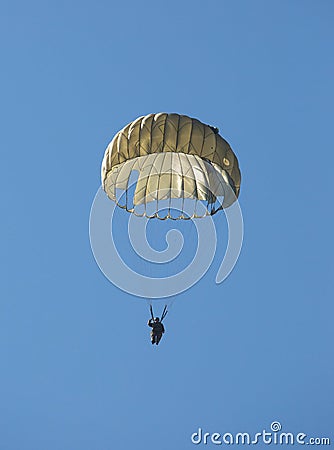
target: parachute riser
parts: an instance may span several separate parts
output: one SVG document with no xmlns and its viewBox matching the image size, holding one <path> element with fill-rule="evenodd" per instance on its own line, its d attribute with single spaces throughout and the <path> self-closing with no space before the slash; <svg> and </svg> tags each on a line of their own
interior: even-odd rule
<svg viewBox="0 0 334 450">
<path fill-rule="evenodd" d="M 167 305 L 165 305 L 161 316 L 160 322 L 164 321 L 163 320 L 166 316 L 168 312 L 167 307 Z M 152 320 L 153 322 L 154 320 L 154 314 L 152 304 L 150 304 L 150 312 Z"/>
</svg>

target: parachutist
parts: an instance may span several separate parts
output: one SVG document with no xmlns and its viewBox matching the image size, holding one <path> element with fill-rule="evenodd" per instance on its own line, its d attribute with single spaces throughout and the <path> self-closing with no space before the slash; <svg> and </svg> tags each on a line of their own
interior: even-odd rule
<svg viewBox="0 0 334 450">
<path fill-rule="evenodd" d="M 152 328 L 151 335 L 151 342 L 153 346 L 154 344 L 158 345 L 162 337 L 162 336 L 165 332 L 164 326 L 163 326 L 162 322 L 166 316 L 168 312 L 167 305 L 165 305 L 161 316 L 161 320 L 160 321 L 159 317 L 154 317 L 153 308 L 151 303 L 150 308 L 151 318 L 148 322 L 148 326 Z"/>
<path fill-rule="evenodd" d="M 158 345 L 162 337 L 162 336 L 165 332 L 164 326 L 163 325 L 158 317 L 157 317 L 153 319 L 149 319 L 148 324 L 148 326 L 152 328 L 151 335 L 151 342 L 153 346 L 154 344 Z"/>
</svg>

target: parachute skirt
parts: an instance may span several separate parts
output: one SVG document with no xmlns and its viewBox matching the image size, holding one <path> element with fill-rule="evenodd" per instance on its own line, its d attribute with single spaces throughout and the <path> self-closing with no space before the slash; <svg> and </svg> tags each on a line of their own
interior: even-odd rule
<svg viewBox="0 0 334 450">
<path fill-rule="evenodd" d="M 116 202 L 118 206 L 138 216 L 143 216 L 164 220 L 168 218 L 175 219 L 184 219 L 199 218 L 214 214 L 218 211 L 231 205 L 236 198 L 231 181 L 226 171 L 215 164 L 206 161 L 195 155 L 188 155 L 180 153 L 160 153 L 135 158 L 115 167 L 107 175 L 104 188 L 109 198 Z"/>
</svg>

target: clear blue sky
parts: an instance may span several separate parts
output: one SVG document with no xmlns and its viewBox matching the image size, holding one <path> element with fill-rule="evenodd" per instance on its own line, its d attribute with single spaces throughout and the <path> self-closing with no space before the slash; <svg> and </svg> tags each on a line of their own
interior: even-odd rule
<svg viewBox="0 0 334 450">
<path fill-rule="evenodd" d="M 301 0 L 267 1 L 127 1 L 2 1 L 0 9 L 1 91 L 2 277 L 0 307 L 0 450 L 119 450 L 157 448 L 161 450 L 182 450 L 195 448 L 189 437 L 199 426 L 209 432 L 257 432 L 279 419 L 285 431 L 304 432 L 310 436 L 333 436 L 334 401 L 333 396 L 333 184 L 333 2 Z M 240 199 L 246 227 L 242 254 L 232 275 L 219 287 L 214 281 L 220 261 L 218 256 L 207 274 L 197 285 L 177 298 L 166 321 L 167 333 L 158 348 L 150 348 L 147 303 L 117 289 L 99 271 L 89 245 L 88 221 L 91 204 L 100 183 L 100 165 L 106 144 L 119 129 L 138 116 L 162 111 L 183 113 L 219 127 L 238 156 L 243 176 Z M 215 219 L 224 231 L 224 215 Z"/>
</svg>

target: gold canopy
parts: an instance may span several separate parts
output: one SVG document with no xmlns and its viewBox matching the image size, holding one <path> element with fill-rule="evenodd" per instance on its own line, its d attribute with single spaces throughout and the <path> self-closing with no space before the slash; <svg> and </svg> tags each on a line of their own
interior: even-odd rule
<svg viewBox="0 0 334 450">
<path fill-rule="evenodd" d="M 118 132 L 108 146 L 103 159 L 101 174 L 103 187 L 108 196 L 120 206 L 135 214 L 161 218 L 182 218 L 199 217 L 212 214 L 223 208 L 230 206 L 239 195 L 241 177 L 237 159 L 227 141 L 218 134 L 218 130 L 190 117 L 177 114 L 158 113 L 141 117 L 132 122 Z M 176 206 L 170 199 L 182 199 L 178 217 L 173 217 L 168 210 Z M 187 198 L 195 201 L 191 212 L 182 210 Z M 206 210 L 197 213 L 196 201 L 206 202 Z M 134 190 L 130 187 L 133 172 L 137 174 Z M 162 215 L 158 212 L 161 208 L 165 209 Z M 154 206 L 148 204 L 154 201 Z"/>
</svg>

